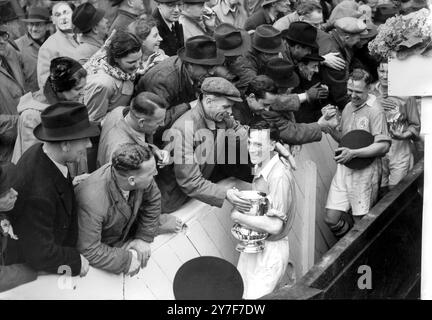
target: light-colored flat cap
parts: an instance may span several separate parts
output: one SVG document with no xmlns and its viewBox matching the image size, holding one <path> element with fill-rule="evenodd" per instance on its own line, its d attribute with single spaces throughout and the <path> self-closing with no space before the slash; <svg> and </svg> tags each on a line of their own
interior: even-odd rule
<svg viewBox="0 0 432 320">
<path fill-rule="evenodd" d="M 344 17 L 335 21 L 335 22 L 334 26 L 339 29 L 347 33 L 352 34 L 367 34 L 367 25 L 361 20 L 356 18 L 350 17 Z"/>
<path fill-rule="evenodd" d="M 205 78 L 201 86 L 201 90 L 203 93 L 212 94 L 225 97 L 230 100 L 237 102 L 241 102 L 242 101 L 240 93 L 238 89 L 229 81 L 221 77 L 209 77 Z"/>
</svg>

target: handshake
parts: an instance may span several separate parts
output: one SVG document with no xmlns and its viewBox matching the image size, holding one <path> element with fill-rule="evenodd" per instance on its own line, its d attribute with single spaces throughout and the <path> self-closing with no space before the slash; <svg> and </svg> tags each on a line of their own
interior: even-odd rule
<svg viewBox="0 0 432 320">
<path fill-rule="evenodd" d="M 330 128 L 334 129 L 335 128 L 339 125 L 340 121 L 340 114 L 339 109 L 335 106 L 331 105 L 327 105 L 321 109 L 322 117 L 318 120 L 318 124 L 322 127 Z"/>
<path fill-rule="evenodd" d="M 322 85 L 319 81 L 319 83 L 317 83 L 306 91 L 307 99 L 310 102 L 314 101 L 327 99 L 329 92 L 328 88 L 326 85 Z"/>
</svg>

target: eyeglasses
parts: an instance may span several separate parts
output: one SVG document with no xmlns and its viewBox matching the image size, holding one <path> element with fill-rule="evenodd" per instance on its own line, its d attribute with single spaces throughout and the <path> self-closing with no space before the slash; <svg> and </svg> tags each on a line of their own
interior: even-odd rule
<svg viewBox="0 0 432 320">
<path fill-rule="evenodd" d="M 3 41 L 7 41 L 9 38 L 9 34 L 7 33 L 0 33 L 0 37 Z"/>
<path fill-rule="evenodd" d="M 28 26 L 35 27 L 42 27 L 46 25 L 46 23 L 44 22 L 30 22 L 29 21 Z"/>
</svg>

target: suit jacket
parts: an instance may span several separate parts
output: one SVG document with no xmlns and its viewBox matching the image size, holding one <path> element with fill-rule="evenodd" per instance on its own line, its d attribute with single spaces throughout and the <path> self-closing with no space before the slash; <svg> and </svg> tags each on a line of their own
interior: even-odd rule
<svg viewBox="0 0 432 320">
<path fill-rule="evenodd" d="M 13 246 L 7 248 L 7 264 L 20 263 L 25 263 L 37 271 L 43 271 L 51 273 L 57 273 L 60 266 L 69 266 L 73 277 L 80 274 L 81 266 L 81 260 L 80 255 L 76 248 L 78 233 L 78 226 L 75 199 L 72 183 L 66 179 L 57 167 L 42 150 L 42 144 L 38 143 L 26 151 L 17 163 L 18 175 L 15 188 L 20 195 L 10 216 L 14 231 L 20 240 L 12 242 Z"/>
<path fill-rule="evenodd" d="M 156 8 L 153 13 L 153 16 L 157 22 L 159 34 L 163 39 L 160 44 L 160 48 L 169 56 L 173 56 L 177 54 L 178 49 L 184 46 L 184 42 L 183 27 L 179 22 L 175 22 L 171 31 L 162 17 L 158 9 Z"/>
<path fill-rule="evenodd" d="M 130 191 L 128 202 L 124 197 L 113 174 L 110 162 L 98 169 L 76 187 L 76 193 L 78 208 L 79 233 L 78 248 L 89 261 L 92 266 L 118 274 L 129 271 L 132 256 L 130 252 L 121 248 L 129 238 L 152 242 L 155 236 L 158 226 L 161 207 L 161 199 L 159 189 L 154 181 L 145 189 Z"/>
</svg>

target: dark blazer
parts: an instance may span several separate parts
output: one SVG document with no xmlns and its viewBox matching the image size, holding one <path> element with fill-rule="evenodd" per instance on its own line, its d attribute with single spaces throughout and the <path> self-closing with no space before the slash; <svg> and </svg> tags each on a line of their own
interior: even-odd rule
<svg viewBox="0 0 432 320">
<path fill-rule="evenodd" d="M 74 191 L 71 182 L 63 176 L 61 172 L 42 150 L 42 144 L 38 143 L 27 150 L 17 163 L 18 181 L 14 187 L 18 193 L 18 199 L 10 215 L 15 233 L 19 239 L 14 246 L 8 247 L 7 252 L 7 264 L 18 263 L 26 263 L 37 271 L 43 271 L 51 273 L 58 273 L 58 268 L 63 265 L 71 267 L 72 276 L 79 275 L 81 267 L 80 255 L 76 248 L 78 233 L 78 227 Z"/>
<path fill-rule="evenodd" d="M 159 34 L 163 39 L 160 44 L 160 48 L 164 51 L 166 55 L 171 56 L 177 55 L 177 50 L 184 46 L 184 40 L 183 27 L 179 22 L 175 22 L 173 26 L 173 30 L 170 30 L 159 12 L 158 8 L 156 8 L 153 13 L 153 16 L 157 22 Z"/>
</svg>

